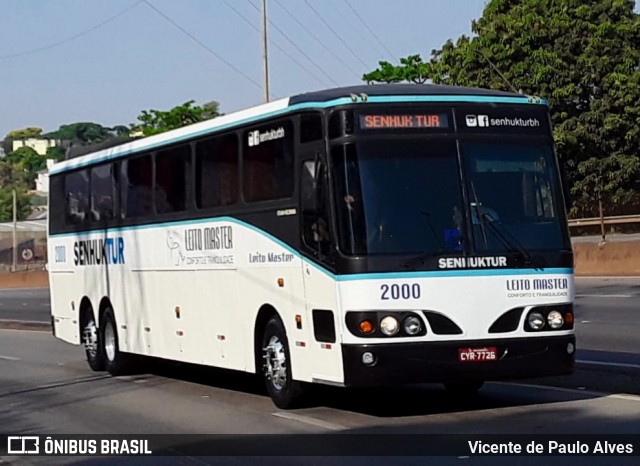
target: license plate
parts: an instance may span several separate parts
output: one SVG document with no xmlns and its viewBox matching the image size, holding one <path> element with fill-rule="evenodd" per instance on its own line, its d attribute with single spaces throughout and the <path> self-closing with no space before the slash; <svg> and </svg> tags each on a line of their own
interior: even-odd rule
<svg viewBox="0 0 640 466">
<path fill-rule="evenodd" d="M 482 348 L 458 348 L 458 358 L 459 362 L 486 362 L 497 361 L 497 347 L 484 347 Z"/>
</svg>

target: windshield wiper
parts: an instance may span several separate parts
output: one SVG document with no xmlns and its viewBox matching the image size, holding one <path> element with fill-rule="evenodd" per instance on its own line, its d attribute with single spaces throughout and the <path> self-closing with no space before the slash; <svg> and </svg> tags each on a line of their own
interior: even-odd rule
<svg viewBox="0 0 640 466">
<path fill-rule="evenodd" d="M 471 186 L 474 199 L 474 203 L 471 204 L 475 209 L 481 229 L 485 245 L 488 250 L 488 242 L 485 227 L 488 227 L 495 235 L 509 250 L 517 252 L 524 258 L 525 265 L 528 265 L 532 263 L 532 259 L 530 255 L 518 240 L 505 228 L 487 212 L 482 211 L 481 205 L 478 200 L 474 183 L 475 182 L 471 181 Z M 485 219 L 489 220 L 485 223 Z"/>
<path fill-rule="evenodd" d="M 474 199 L 474 203 L 471 205 L 476 209 L 476 213 L 480 224 L 482 235 L 484 240 L 485 246 L 488 250 L 488 241 L 484 222 L 484 218 L 481 212 L 480 207 L 477 196 L 474 182 L 471 180 L 471 186 Z"/>
<path fill-rule="evenodd" d="M 505 246 L 510 250 L 519 253 L 524 259 L 524 264 L 529 266 L 532 262 L 531 255 L 527 252 L 526 248 L 503 226 L 488 213 L 485 212 L 479 213 L 481 219 L 487 219 L 486 225 Z"/>
</svg>

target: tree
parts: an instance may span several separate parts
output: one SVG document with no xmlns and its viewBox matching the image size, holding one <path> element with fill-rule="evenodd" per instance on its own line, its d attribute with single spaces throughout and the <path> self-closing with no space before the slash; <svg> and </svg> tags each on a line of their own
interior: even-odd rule
<svg viewBox="0 0 640 466">
<path fill-rule="evenodd" d="M 8 133 L 5 139 L 17 140 L 21 139 L 36 138 L 40 137 L 42 133 L 42 128 L 33 127 L 29 127 L 23 129 L 15 130 Z"/>
<path fill-rule="evenodd" d="M 577 215 L 596 215 L 598 195 L 604 200 L 609 214 L 619 214 L 637 211 L 640 204 L 640 43 L 640 15 L 633 12 L 635 1 L 629 0 L 491 0 L 487 4 L 480 19 L 472 23 L 473 38 L 462 36 L 455 41 L 449 40 L 438 50 L 432 51 L 430 62 L 418 72 L 413 69 L 423 61 L 419 55 L 409 56 L 396 67 L 380 61 L 380 68 L 362 76 L 368 82 L 387 82 L 396 76 L 405 81 L 422 80 L 426 71 L 431 82 L 507 90 L 520 89 L 526 94 L 542 96 L 549 100 L 558 152 L 565 166 L 573 198 L 572 214 Z"/>
<path fill-rule="evenodd" d="M 112 130 L 99 124 L 91 122 L 80 122 L 60 126 L 57 131 L 46 133 L 45 137 L 69 142 L 73 146 L 93 144 L 103 142 L 116 136 Z"/>
<path fill-rule="evenodd" d="M 46 157 L 39 154 L 31 147 L 23 146 L 12 152 L 7 155 L 6 160 L 17 169 L 25 173 L 27 182 L 30 187 L 34 187 L 35 183 L 35 179 L 37 176 L 37 172 L 45 168 L 46 166 Z"/>
<path fill-rule="evenodd" d="M 49 159 L 53 159 L 57 161 L 60 161 L 65 159 L 66 152 L 65 149 L 60 146 L 54 146 L 48 148 L 46 154 L 46 158 Z"/>
<path fill-rule="evenodd" d="M 210 102 L 201 107 L 193 104 L 195 101 L 191 100 L 168 111 L 150 110 L 144 110 L 137 118 L 141 124 L 132 125 L 132 129 L 141 131 L 146 136 L 157 134 L 209 119 L 220 115 L 218 102 Z"/>
<path fill-rule="evenodd" d="M 17 220 L 23 220 L 27 218 L 31 212 L 30 198 L 25 187 L 20 185 L 14 186 L 0 187 L 0 222 L 7 222 L 13 220 L 13 198 L 12 189 L 16 188 Z"/>
</svg>

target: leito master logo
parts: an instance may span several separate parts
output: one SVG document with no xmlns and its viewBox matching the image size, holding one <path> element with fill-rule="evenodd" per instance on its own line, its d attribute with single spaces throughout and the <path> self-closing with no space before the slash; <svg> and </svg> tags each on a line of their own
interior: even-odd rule
<svg viewBox="0 0 640 466">
<path fill-rule="evenodd" d="M 38 436 L 8 436 L 7 443 L 7 453 L 10 455 L 14 454 L 17 455 L 38 455 L 40 451 L 39 444 L 40 440 Z"/>
</svg>

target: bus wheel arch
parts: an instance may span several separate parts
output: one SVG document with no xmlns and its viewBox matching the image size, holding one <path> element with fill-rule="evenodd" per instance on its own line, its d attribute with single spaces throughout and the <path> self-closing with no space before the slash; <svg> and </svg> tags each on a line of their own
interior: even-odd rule
<svg viewBox="0 0 640 466">
<path fill-rule="evenodd" d="M 106 311 L 109 310 L 113 313 L 113 308 L 112 306 L 109 298 L 105 296 L 100 302 L 99 308 L 98 317 L 100 324 L 101 327 L 103 322 L 104 316 Z"/>
<path fill-rule="evenodd" d="M 104 355 L 100 333 L 100 329 L 98 324 L 99 320 L 96 315 L 93 307 L 89 298 L 85 296 L 81 300 L 79 308 L 79 323 L 80 341 L 84 348 L 88 364 L 93 371 L 103 371 L 105 367 Z"/>
<path fill-rule="evenodd" d="M 271 304 L 263 304 L 257 314 L 254 327 L 254 351 L 255 373 L 261 375 L 263 371 L 262 348 L 262 339 L 267 323 L 274 317 L 281 318 L 276 309 Z"/>
<path fill-rule="evenodd" d="M 260 310 L 256 323 L 256 346 L 258 355 L 256 365 L 263 377 L 270 397 L 277 407 L 283 409 L 295 408 L 300 405 L 304 398 L 304 387 L 302 383 L 293 379 L 290 346 L 285 326 L 282 319 L 275 309 L 270 306 Z"/>
<path fill-rule="evenodd" d="M 105 369 L 112 375 L 116 376 L 130 373 L 135 370 L 134 364 L 133 355 L 124 353 L 120 350 L 118 328 L 113 309 L 108 299 L 106 299 L 104 309 L 101 309 L 101 315 L 100 334 L 103 344 L 103 350 Z"/>
</svg>

